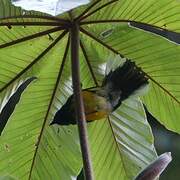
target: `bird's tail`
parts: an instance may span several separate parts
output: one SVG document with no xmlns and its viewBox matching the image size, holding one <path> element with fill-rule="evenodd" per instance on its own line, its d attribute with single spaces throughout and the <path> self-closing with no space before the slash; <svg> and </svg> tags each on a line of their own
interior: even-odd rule
<svg viewBox="0 0 180 180">
<path fill-rule="evenodd" d="M 111 70 L 105 77 L 103 81 L 102 86 L 105 90 L 109 100 L 113 106 L 113 109 L 115 109 L 120 105 L 122 101 L 126 99 L 131 95 L 132 95 L 137 91 L 148 84 L 148 79 L 145 74 L 141 69 L 142 68 L 137 67 L 134 62 L 130 61 L 131 60 L 126 60 L 123 65 L 121 65 L 117 68 L 115 70 Z"/>
</svg>

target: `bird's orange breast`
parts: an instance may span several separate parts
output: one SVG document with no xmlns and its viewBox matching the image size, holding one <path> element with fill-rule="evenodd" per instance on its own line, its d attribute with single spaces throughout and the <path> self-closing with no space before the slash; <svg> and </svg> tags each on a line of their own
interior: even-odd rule
<svg viewBox="0 0 180 180">
<path fill-rule="evenodd" d="M 84 103 L 86 119 L 88 121 L 98 120 L 107 117 L 111 111 L 111 107 L 109 103 L 106 99 L 107 98 L 101 97 L 103 96 L 98 96 L 95 92 L 87 91 L 83 91 L 82 94 Z"/>
</svg>

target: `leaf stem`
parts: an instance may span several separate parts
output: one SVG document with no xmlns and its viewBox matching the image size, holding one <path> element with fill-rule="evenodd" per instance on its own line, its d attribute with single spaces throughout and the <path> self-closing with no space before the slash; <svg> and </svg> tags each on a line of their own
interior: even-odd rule
<svg viewBox="0 0 180 180">
<path fill-rule="evenodd" d="M 73 23 L 72 21 L 72 26 L 70 30 L 71 46 L 71 51 L 72 75 L 73 87 L 75 104 L 76 116 L 76 118 L 78 126 L 80 141 L 82 156 L 83 160 L 84 170 L 86 180 L 93 180 L 93 175 L 92 166 L 89 149 L 87 133 L 86 122 L 85 114 L 84 109 L 83 101 L 81 91 L 80 78 L 79 59 L 79 47 L 80 43 L 79 36 L 79 25 L 74 21 Z"/>
</svg>

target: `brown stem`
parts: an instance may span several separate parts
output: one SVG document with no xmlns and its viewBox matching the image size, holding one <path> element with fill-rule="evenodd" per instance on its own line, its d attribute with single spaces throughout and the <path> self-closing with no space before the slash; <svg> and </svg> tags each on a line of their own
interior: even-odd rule
<svg viewBox="0 0 180 180">
<path fill-rule="evenodd" d="M 80 27 L 80 31 L 91 38 L 97 42 L 111 51 L 116 54 L 119 54 L 122 58 L 125 57 L 116 50 L 112 47 L 107 44 L 100 39 L 96 37 L 91 33 L 85 30 L 84 28 Z"/>
<path fill-rule="evenodd" d="M 43 51 L 28 65 L 13 78 L 8 82 L 1 88 L 0 89 L 0 93 L 10 85 L 14 82 L 25 73 L 35 64 L 41 59 L 55 46 L 67 33 L 67 31 L 63 31 L 59 36 L 58 38 L 53 41 L 53 43 L 52 43 Z"/>
<path fill-rule="evenodd" d="M 73 22 L 72 21 L 72 26 L 70 30 L 71 44 L 71 51 L 72 71 L 72 75 L 73 87 L 75 104 L 76 116 L 76 118 L 78 126 L 80 141 L 82 155 L 84 168 L 84 172 L 85 174 L 86 180 L 93 180 L 93 174 L 91 161 L 88 143 L 87 130 L 86 125 L 86 121 L 83 102 L 81 91 L 80 78 L 79 59 L 79 46 L 80 42 L 79 37 L 79 26 L 77 23 Z"/>
<path fill-rule="evenodd" d="M 94 82 L 97 88 L 99 86 L 98 83 L 98 82 L 95 75 L 92 67 L 89 60 L 87 53 L 83 44 L 81 40 L 80 41 L 80 46 L 82 50 L 84 57 L 89 69 L 92 76 Z"/>
<path fill-rule="evenodd" d="M 149 24 L 144 22 L 136 21 L 128 19 L 105 19 L 103 20 L 98 20 L 84 21 L 80 22 L 80 25 L 84 25 L 95 24 L 103 24 L 108 23 L 106 24 L 113 23 L 130 23 L 130 25 L 134 23 L 143 25 L 147 26 L 151 26 L 151 27 L 159 29 L 163 31 L 167 31 L 174 32 L 170 30 L 169 29 L 157 26 L 153 24 Z"/>
<path fill-rule="evenodd" d="M 4 20 L 17 19 L 29 19 L 27 18 L 33 19 L 31 18 L 40 19 L 44 19 L 50 21 L 55 21 L 63 23 L 68 23 L 68 20 L 62 19 L 58 17 L 51 16 L 41 15 L 34 15 L 30 14 L 32 15 L 28 14 L 30 15 L 21 15 L 9 16 L 1 18 L 0 19 L 0 20 Z"/>
<path fill-rule="evenodd" d="M 96 9 L 88 14 L 86 14 L 86 15 L 81 17 L 79 20 L 79 21 L 83 21 L 82 20 L 87 18 L 92 15 L 104 8 L 112 4 L 113 3 L 120 1 L 118 0 L 113 0 L 109 1 Z"/>
<path fill-rule="evenodd" d="M 98 0 L 94 2 L 88 7 L 86 7 L 88 8 L 84 10 L 75 20 L 76 21 L 78 21 L 89 11 L 97 4 L 101 2 L 101 0 Z"/>
<path fill-rule="evenodd" d="M 50 111 L 53 103 L 54 97 L 55 99 L 56 92 L 60 82 L 60 78 L 61 80 L 63 70 L 67 56 L 67 55 L 69 48 L 69 37 L 67 43 L 66 47 L 60 68 L 57 78 L 56 83 L 54 87 L 50 102 L 47 110 L 46 115 L 43 122 L 41 130 L 39 136 L 38 140 L 36 144 L 35 152 L 33 158 L 31 166 L 28 180 L 30 180 L 32 175 L 33 170 L 35 163 L 35 162 L 39 148 L 39 146 L 41 142 L 44 130 L 45 130 L 45 127 L 48 117 Z"/>
<path fill-rule="evenodd" d="M 49 29 L 45 31 L 43 31 L 27 36 L 14 40 L 13 40 L 9 42 L 3 43 L 5 44 L 0 44 L 0 49 L 15 45 L 19 43 L 26 42 L 24 41 L 32 40 L 32 39 L 40 37 L 54 32 L 59 31 L 65 29 L 61 27 L 54 27 L 56 28 Z"/>
<path fill-rule="evenodd" d="M 0 22 L 0 26 L 60 26 L 63 24 L 59 22 L 55 22 L 49 21 L 45 22 L 41 21 L 43 22 L 35 22 L 31 21 L 33 22 L 30 22 L 26 21 L 28 22 L 24 21 L 22 22 Z"/>
</svg>

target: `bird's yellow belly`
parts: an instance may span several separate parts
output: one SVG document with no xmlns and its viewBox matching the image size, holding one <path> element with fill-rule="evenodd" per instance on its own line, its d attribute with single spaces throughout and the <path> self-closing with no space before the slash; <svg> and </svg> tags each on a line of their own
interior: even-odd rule
<svg viewBox="0 0 180 180">
<path fill-rule="evenodd" d="M 111 107 L 110 105 L 104 97 L 99 96 L 92 92 L 88 91 L 83 91 L 83 98 L 85 110 L 86 120 L 89 121 L 97 120 L 102 119 L 107 117 L 111 111 Z"/>
<path fill-rule="evenodd" d="M 86 120 L 88 121 L 99 120 L 107 117 L 109 113 L 101 111 L 101 112 L 92 113 L 87 115 L 86 116 Z"/>
</svg>

